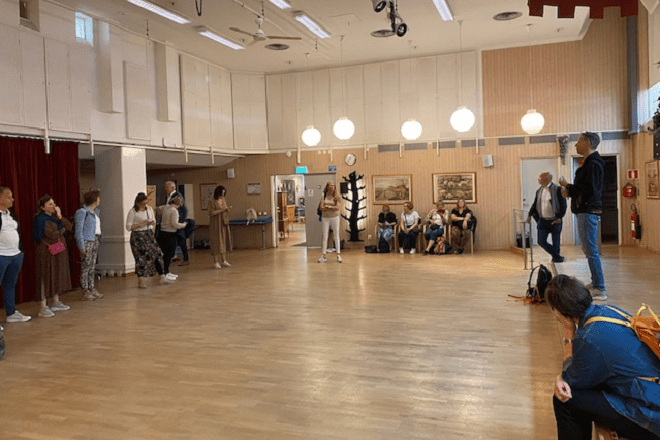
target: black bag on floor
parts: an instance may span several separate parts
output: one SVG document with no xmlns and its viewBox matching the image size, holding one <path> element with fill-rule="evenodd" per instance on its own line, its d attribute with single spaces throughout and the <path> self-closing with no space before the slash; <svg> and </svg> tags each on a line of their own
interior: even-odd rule
<svg viewBox="0 0 660 440">
<path fill-rule="evenodd" d="M 368 253 L 377 253 L 378 251 L 377 247 L 373 245 L 367 245 L 369 246 L 365 246 L 365 252 Z"/>
<path fill-rule="evenodd" d="M 381 238 L 378 243 L 378 252 L 381 253 L 389 253 L 390 251 L 390 249 L 389 242 L 383 238 Z"/>
<path fill-rule="evenodd" d="M 526 298 L 531 300 L 534 302 L 544 302 L 545 292 L 548 284 L 552 278 L 552 273 L 542 264 L 533 269 L 530 275 L 528 282 L 528 287 L 526 295 Z M 536 284 L 533 288 L 531 285 L 531 281 L 533 277 L 534 273 L 538 269 Z"/>
</svg>

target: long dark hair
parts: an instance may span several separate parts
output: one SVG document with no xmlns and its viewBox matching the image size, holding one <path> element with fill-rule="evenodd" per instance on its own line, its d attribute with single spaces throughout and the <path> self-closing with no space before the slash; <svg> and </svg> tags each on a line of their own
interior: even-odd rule
<svg viewBox="0 0 660 440">
<path fill-rule="evenodd" d="M 220 185 L 215 188 L 213 198 L 216 200 L 226 195 L 226 188 L 223 186 Z"/>
<path fill-rule="evenodd" d="M 143 201 L 148 199 L 148 198 L 144 192 L 139 192 L 136 197 L 134 203 L 133 209 L 137 212 L 139 209 L 139 203 L 143 202 Z"/>
<path fill-rule="evenodd" d="M 51 195 L 46 194 L 40 198 L 37 203 L 35 215 L 35 217 L 39 215 L 44 214 L 45 212 L 43 208 L 46 203 L 53 199 Z"/>
</svg>

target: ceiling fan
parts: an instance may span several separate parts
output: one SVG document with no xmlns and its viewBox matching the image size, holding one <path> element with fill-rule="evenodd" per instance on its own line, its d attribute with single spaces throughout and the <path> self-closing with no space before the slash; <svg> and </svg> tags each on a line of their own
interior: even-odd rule
<svg viewBox="0 0 660 440">
<path fill-rule="evenodd" d="M 263 2 L 262 5 L 262 13 L 255 18 L 255 22 L 259 27 L 255 33 L 251 33 L 243 30 L 236 27 L 230 27 L 229 29 L 235 32 L 241 33 L 252 37 L 254 39 L 245 46 L 250 46 L 258 42 L 267 40 L 268 39 L 291 40 L 301 40 L 301 37 L 277 36 L 267 36 L 261 27 L 264 21 L 264 15 Z"/>
</svg>

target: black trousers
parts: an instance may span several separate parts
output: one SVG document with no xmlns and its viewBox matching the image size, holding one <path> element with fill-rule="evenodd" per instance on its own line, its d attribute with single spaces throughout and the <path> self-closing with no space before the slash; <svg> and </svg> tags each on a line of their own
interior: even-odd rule
<svg viewBox="0 0 660 440">
<path fill-rule="evenodd" d="M 184 261 L 189 261 L 189 257 L 186 240 L 185 238 L 177 233 L 176 238 L 176 243 L 180 248 L 182 252 L 183 260 Z"/>
<path fill-rule="evenodd" d="M 177 243 L 177 234 L 174 232 L 170 232 L 160 231 L 158 238 L 158 242 L 163 254 L 164 265 L 163 269 L 165 274 L 169 273 L 169 267 L 171 263 L 172 258 L 174 257 Z"/>
<path fill-rule="evenodd" d="M 558 433 L 558 440 L 592 440 L 592 420 L 601 425 L 615 430 L 621 436 L 634 440 L 660 440 L 657 436 L 616 412 L 609 404 L 601 392 L 592 390 L 572 390 L 572 398 L 563 403 L 553 396 L 553 401 Z"/>
</svg>

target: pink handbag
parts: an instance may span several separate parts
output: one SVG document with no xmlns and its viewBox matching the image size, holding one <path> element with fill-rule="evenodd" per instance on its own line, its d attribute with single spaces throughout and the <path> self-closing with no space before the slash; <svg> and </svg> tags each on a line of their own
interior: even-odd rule
<svg viewBox="0 0 660 440">
<path fill-rule="evenodd" d="M 49 251 L 51 255 L 56 255 L 62 252 L 66 249 L 65 244 L 60 241 L 57 242 L 52 244 L 48 246 L 48 251 Z"/>
</svg>

